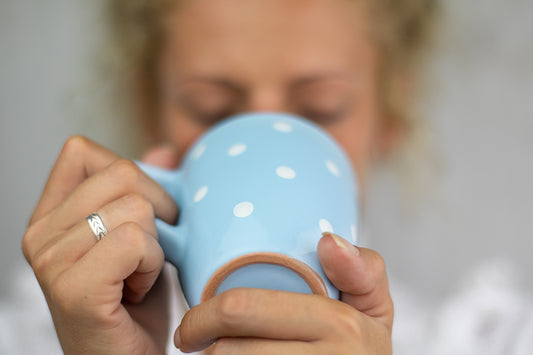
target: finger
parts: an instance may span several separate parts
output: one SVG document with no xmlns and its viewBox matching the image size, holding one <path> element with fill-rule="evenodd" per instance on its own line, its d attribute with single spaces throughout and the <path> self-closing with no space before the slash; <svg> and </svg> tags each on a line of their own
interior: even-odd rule
<svg viewBox="0 0 533 355">
<path fill-rule="evenodd" d="M 170 297 L 172 296 L 174 290 L 173 285 L 173 267 L 168 263 L 164 263 L 161 271 L 156 281 L 141 303 L 137 304 L 132 303 L 124 305 L 132 318 L 155 339 L 157 344 L 168 344 L 169 332 L 171 321 L 172 312 L 169 312 L 172 306 Z M 166 353 L 162 349 L 161 354 Z"/>
<path fill-rule="evenodd" d="M 101 170 L 120 157 L 109 150 L 101 146 L 82 136 L 73 136 L 67 140 L 51 172 L 40 199 L 29 223 L 30 224 L 39 219 L 53 209 L 83 181 L 88 177 Z"/>
<path fill-rule="evenodd" d="M 76 188 L 54 212 L 52 224 L 59 229 L 67 229 L 91 213 L 97 210 L 102 206 L 125 195 L 138 194 L 151 203 L 154 209 L 155 215 L 171 225 L 175 222 L 178 209 L 173 199 L 164 188 L 149 177 L 134 163 L 129 160 L 120 159 L 114 162 L 109 166 L 83 182 Z"/>
<path fill-rule="evenodd" d="M 384 262 L 381 256 L 373 250 L 362 248 L 357 248 L 344 239 L 331 233 L 325 233 L 318 245 L 318 255 L 322 266 L 326 275 L 341 292 L 341 300 L 369 316 L 379 319 L 390 328 L 392 327 L 393 309 Z"/>
<path fill-rule="evenodd" d="M 75 264 L 68 270 L 69 278 L 79 278 L 82 274 L 85 280 L 78 291 L 87 295 L 87 302 L 105 303 L 112 307 L 116 307 L 122 297 L 124 287 L 124 297 L 130 302 L 139 302 L 150 289 L 158 277 L 164 261 L 163 251 L 153 236 L 148 235 L 138 224 L 129 222 L 119 226 L 98 242 Z M 74 284 L 79 282 L 72 280 Z"/>
<path fill-rule="evenodd" d="M 221 338 L 216 341 L 216 343 L 206 349 L 206 354 L 221 354 L 244 355 L 254 354 L 255 355 L 269 355 L 273 354 L 284 355 L 296 355 L 300 354 L 304 355 L 321 354 L 325 352 L 321 352 L 311 343 L 298 341 L 276 340 L 256 338 Z"/>
<path fill-rule="evenodd" d="M 69 230 L 56 236 L 34 238 L 34 242 L 30 245 L 29 260 L 32 265 L 37 266 L 38 275 L 46 274 L 46 278 L 51 281 L 63 271 L 67 269 L 78 260 L 91 248 L 96 244 L 97 240 L 87 221 L 84 219 Z M 127 195 L 103 207 L 97 212 L 108 231 L 112 231 L 119 226 L 128 222 L 136 222 L 148 235 L 157 236 L 152 205 L 140 196 L 131 194 L 133 195 Z M 37 256 L 33 256 L 36 252 Z"/>
<path fill-rule="evenodd" d="M 106 228 L 110 231 L 127 222 L 135 222 L 148 234 L 157 238 L 157 231 L 154 218 L 154 209 L 152 203 L 140 195 L 132 193 L 124 196 L 102 207 L 97 213 L 103 221 Z"/>
<path fill-rule="evenodd" d="M 141 160 L 146 163 L 152 165 L 167 169 L 173 169 L 177 167 L 179 162 L 179 158 L 177 152 L 172 146 L 168 144 L 152 148 L 146 152 L 143 156 Z"/>
<path fill-rule="evenodd" d="M 217 338 L 226 337 L 255 337 L 288 340 L 314 341 L 322 338 L 324 334 L 336 329 L 341 322 L 335 323 L 335 315 L 350 315 L 350 319 L 355 319 L 359 313 L 346 304 L 320 296 L 300 294 L 280 291 L 257 289 L 237 288 L 226 291 L 203 303 L 194 307 L 185 315 L 177 332 L 175 338 L 176 345 L 186 351 L 195 351 L 203 349 L 213 343 Z"/>
</svg>

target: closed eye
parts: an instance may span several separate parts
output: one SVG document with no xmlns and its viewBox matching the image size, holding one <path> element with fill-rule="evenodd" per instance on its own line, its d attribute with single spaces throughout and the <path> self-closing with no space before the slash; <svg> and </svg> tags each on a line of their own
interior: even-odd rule
<svg viewBox="0 0 533 355">
<path fill-rule="evenodd" d="M 348 112 L 348 107 L 345 105 L 339 109 L 331 111 L 323 111 L 312 109 L 304 109 L 300 110 L 297 114 L 312 121 L 322 125 L 326 125 L 335 123 L 342 119 Z"/>
</svg>

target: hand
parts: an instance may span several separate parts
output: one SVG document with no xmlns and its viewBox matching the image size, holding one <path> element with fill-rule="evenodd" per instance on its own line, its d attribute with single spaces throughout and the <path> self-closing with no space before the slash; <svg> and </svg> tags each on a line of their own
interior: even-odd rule
<svg viewBox="0 0 533 355">
<path fill-rule="evenodd" d="M 242 288 L 229 290 L 191 309 L 184 317 L 175 335 L 175 345 L 185 352 L 201 350 L 213 344 L 208 351 L 212 354 L 307 354 L 391 354 L 391 332 L 393 317 L 393 307 L 383 260 L 377 253 L 369 249 L 357 248 L 337 236 L 326 233 L 319 243 L 318 252 L 321 263 L 328 277 L 342 293 L 339 301 L 316 295 L 309 295 L 278 291 Z"/>
<path fill-rule="evenodd" d="M 66 354 L 119 354 L 164 353 L 168 331 L 167 291 L 163 277 L 158 279 L 164 260 L 163 253 L 158 243 L 154 215 L 170 224 L 176 221 L 177 207 L 165 190 L 141 171 L 133 162 L 123 159 L 83 137 L 73 137 L 67 141 L 54 167 L 22 241 L 23 252 L 34 271 L 46 298 L 62 348 Z M 109 232 L 98 243 L 85 218 L 91 212 L 98 212 Z"/>
</svg>

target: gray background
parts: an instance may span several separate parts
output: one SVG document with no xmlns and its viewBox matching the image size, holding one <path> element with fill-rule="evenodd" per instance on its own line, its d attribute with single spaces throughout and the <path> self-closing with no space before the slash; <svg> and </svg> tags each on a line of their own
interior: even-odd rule
<svg viewBox="0 0 533 355">
<path fill-rule="evenodd" d="M 464 272 L 490 260 L 506 260 L 513 264 L 519 281 L 526 288 L 533 291 L 533 279 L 529 273 L 533 268 L 533 223 L 531 218 L 533 209 L 533 23 L 530 16 L 533 12 L 533 2 L 526 0 L 496 0 L 474 1 L 447 0 L 442 2 L 444 6 L 443 31 L 437 53 L 432 63 L 432 91 L 425 103 L 426 113 L 432 126 L 429 136 L 440 168 L 433 192 L 437 195 L 420 203 L 413 212 L 392 198 L 390 178 L 381 179 L 376 185 L 371 206 L 369 228 L 372 232 L 368 242 L 383 254 L 388 262 L 390 272 L 431 296 L 442 297 Z"/>
<path fill-rule="evenodd" d="M 445 0 L 442 22 L 443 29 L 431 68 L 431 90 L 423 106 L 432 126 L 429 135 L 439 170 L 430 190 L 432 197 L 405 204 L 392 175 L 385 170 L 377 175 L 369 200 L 363 242 L 384 254 L 391 277 L 414 290 L 425 299 L 435 301 L 450 294 L 465 271 L 491 260 L 503 260 L 511 266 L 519 288 L 524 292 L 533 292 L 533 282 L 529 273 L 532 267 L 533 158 L 533 21 L 533 2 L 524 0 L 495 0 L 475 1 Z M 81 132 L 124 154 L 128 154 L 128 148 L 120 143 L 123 126 L 108 123 L 98 112 L 94 84 L 90 77 L 98 30 L 101 26 L 100 1 L 62 0 L 47 1 L 27 0 L 0 0 L 0 150 L 1 154 L 0 193 L 1 198 L 0 219 L 2 230 L 0 249 L 0 300 L 9 298 L 16 269 L 27 268 L 20 249 L 20 242 L 28 219 L 63 142 L 70 135 Z"/>
</svg>

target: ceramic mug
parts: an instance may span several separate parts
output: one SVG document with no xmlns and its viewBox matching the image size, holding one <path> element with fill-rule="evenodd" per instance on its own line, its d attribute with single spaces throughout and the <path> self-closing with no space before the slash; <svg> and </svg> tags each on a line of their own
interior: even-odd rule
<svg viewBox="0 0 533 355">
<path fill-rule="evenodd" d="M 156 219 L 160 243 L 167 259 L 177 267 L 183 292 L 188 303 L 192 307 L 228 289 L 236 287 L 251 287 L 319 294 L 338 299 L 340 293 L 325 276 L 318 259 L 317 246 L 323 232 L 334 232 L 353 243 L 357 243 L 358 217 L 358 193 L 353 170 L 344 152 L 328 134 L 318 126 L 300 117 L 284 113 L 258 112 L 238 115 L 224 120 L 207 131 L 188 151 L 179 169 L 170 171 L 139 163 L 140 167 L 166 189 L 175 200 L 181 211 L 177 225 L 169 225 Z"/>
</svg>

